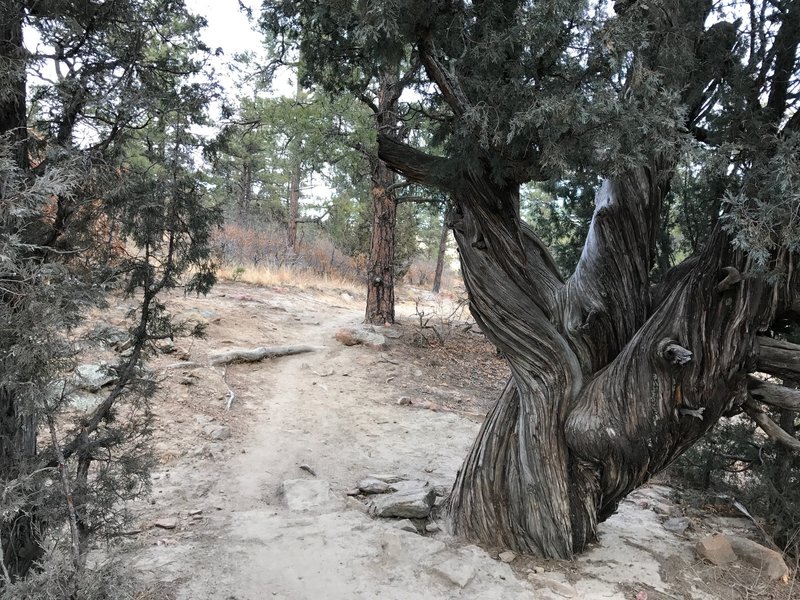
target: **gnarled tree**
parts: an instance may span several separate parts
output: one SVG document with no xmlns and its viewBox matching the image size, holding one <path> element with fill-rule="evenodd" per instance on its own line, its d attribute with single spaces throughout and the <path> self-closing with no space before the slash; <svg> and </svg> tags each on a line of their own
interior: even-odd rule
<svg viewBox="0 0 800 600">
<path fill-rule="evenodd" d="M 726 415 L 744 411 L 771 428 L 748 393 L 748 372 L 785 368 L 786 360 L 760 350 L 759 335 L 797 303 L 798 195 L 798 116 L 792 90 L 797 83 L 799 3 L 743 2 L 739 11 L 749 19 L 730 22 L 712 1 L 669 0 L 617 2 L 607 15 L 603 4 L 564 0 L 445 1 L 395 0 L 337 8 L 312 2 L 265 2 L 280 27 L 302 38 L 306 22 L 331 23 L 331 39 L 361 40 L 357 53 L 336 61 L 380 62 L 391 47 L 410 48 L 427 75 L 416 106 L 446 150 L 438 157 L 386 135 L 379 136 L 379 156 L 411 182 L 449 192 L 455 207 L 451 219 L 474 318 L 507 359 L 513 373 L 459 473 L 447 505 L 455 532 L 479 542 L 552 557 L 570 557 L 595 538 L 597 524 L 612 514 L 623 497 L 673 461 Z M 520 185 L 556 178 L 575 167 L 603 176 L 589 230 L 575 273 L 565 281 L 543 244 L 519 216 Z M 656 279 L 652 276 L 666 200 L 679 162 L 698 143 L 711 155 L 719 184 L 707 187 L 721 207 L 701 249 Z M 767 402 L 782 395 L 761 386 L 759 400 Z M 312 58 L 322 70 L 332 59 L 322 52 Z M 345 10 L 350 20 L 330 17 Z"/>
</svg>

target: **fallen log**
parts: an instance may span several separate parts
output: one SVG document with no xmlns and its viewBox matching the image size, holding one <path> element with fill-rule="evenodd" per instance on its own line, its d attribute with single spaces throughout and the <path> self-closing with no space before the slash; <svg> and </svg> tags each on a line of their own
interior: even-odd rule
<svg viewBox="0 0 800 600">
<path fill-rule="evenodd" d="M 284 346 L 262 347 L 246 350 L 232 350 L 209 355 L 209 361 L 211 365 L 215 366 L 246 362 L 257 362 L 269 358 L 273 358 L 293 355 L 316 351 L 315 347 L 304 345 L 297 345 L 295 346 Z"/>
</svg>

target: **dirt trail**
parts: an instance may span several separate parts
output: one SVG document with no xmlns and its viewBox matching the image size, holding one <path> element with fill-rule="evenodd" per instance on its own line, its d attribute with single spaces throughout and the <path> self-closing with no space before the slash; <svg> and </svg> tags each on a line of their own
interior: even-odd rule
<svg viewBox="0 0 800 600">
<path fill-rule="evenodd" d="M 456 412 L 433 412 L 397 404 L 402 384 L 423 376 L 414 364 L 364 346 L 345 347 L 333 339 L 338 329 L 360 325 L 361 304 L 346 295 L 265 289 L 225 283 L 204 299 L 173 298 L 174 310 L 208 321 L 209 339 L 184 348 L 186 357 L 202 361 L 211 350 L 277 344 L 311 344 L 319 349 L 312 353 L 227 368 L 165 371 L 165 395 L 160 407 L 158 446 L 166 464 L 155 473 L 153 500 L 133 506 L 143 528 L 127 550 L 142 577 L 163 586 L 165 596 L 188 600 L 230 600 L 348 598 L 428 599 L 463 598 L 561 598 L 559 590 L 525 578 L 534 569 L 549 581 L 568 583 L 576 598 L 634 599 L 638 590 L 649 590 L 650 598 L 715 598 L 698 590 L 684 575 L 693 562 L 679 559 L 665 572 L 665 556 L 691 556 L 691 542 L 663 530 L 653 505 L 669 511 L 669 489 L 652 487 L 622 504 L 620 514 L 604 525 L 600 544 L 576 563 L 538 563 L 519 556 L 510 567 L 485 551 L 440 533 L 424 536 L 397 529 L 393 522 L 372 519 L 359 501 L 345 494 L 368 473 L 391 473 L 449 486 L 480 425 Z M 321 481 L 306 510 L 290 510 L 280 492 L 283 481 Z M 233 435 L 222 441 L 208 440 L 208 425 L 226 425 Z M 149 527 L 157 518 L 178 517 L 178 526 L 172 530 Z M 231 412 L 224 412 L 226 389 L 222 378 L 237 394 Z M 160 357 L 155 368 L 176 362 L 174 357 Z"/>
</svg>

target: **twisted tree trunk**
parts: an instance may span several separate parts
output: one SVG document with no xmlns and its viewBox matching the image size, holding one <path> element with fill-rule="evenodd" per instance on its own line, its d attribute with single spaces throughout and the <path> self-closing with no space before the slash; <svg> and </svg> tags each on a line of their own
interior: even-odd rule
<svg viewBox="0 0 800 600">
<path fill-rule="evenodd" d="M 486 420 L 462 468 L 446 505 L 455 533 L 481 543 L 549 557 L 569 558 L 595 539 L 597 524 L 612 514 L 622 498 L 672 462 L 727 413 L 740 409 L 747 397 L 748 373 L 757 366 L 757 332 L 766 328 L 785 294 L 762 277 L 740 277 L 750 267 L 745 253 L 735 250 L 723 230 L 715 231 L 702 254 L 672 270 L 660 286 L 651 286 L 649 275 L 654 257 L 658 220 L 674 164 L 663 158 L 604 182 L 597 195 L 595 214 L 575 275 L 563 282 L 549 253 L 532 231 L 517 218 L 517 186 L 499 186 L 487 173 L 462 169 L 441 158 L 429 157 L 389 139 L 381 139 L 381 156 L 408 177 L 452 190 L 457 206 L 451 217 L 472 313 L 482 329 L 508 360 L 513 375 Z"/>
</svg>

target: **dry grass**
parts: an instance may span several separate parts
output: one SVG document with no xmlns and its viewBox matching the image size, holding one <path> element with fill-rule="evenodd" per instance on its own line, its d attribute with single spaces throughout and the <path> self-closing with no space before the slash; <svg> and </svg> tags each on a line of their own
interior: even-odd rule
<svg viewBox="0 0 800 600">
<path fill-rule="evenodd" d="M 223 280 L 242 282 L 264 287 L 289 287 L 308 288 L 325 290 L 332 289 L 349 292 L 354 295 L 362 293 L 364 284 L 352 278 L 335 273 L 320 273 L 312 269 L 294 266 L 277 266 L 263 265 L 251 267 L 243 267 L 239 265 L 223 265 L 217 271 L 217 276 Z"/>
</svg>

